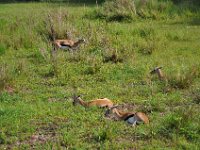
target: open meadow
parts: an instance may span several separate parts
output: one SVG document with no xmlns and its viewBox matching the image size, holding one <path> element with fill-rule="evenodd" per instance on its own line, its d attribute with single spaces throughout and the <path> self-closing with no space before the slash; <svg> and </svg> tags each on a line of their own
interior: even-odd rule
<svg viewBox="0 0 200 150">
<path fill-rule="evenodd" d="M 99 4 L 47 3 L 16 3 L 0 4 L 0 149 L 114 149 L 189 149 L 196 150 L 200 148 L 200 20 L 200 7 L 189 4 L 175 4 L 170 1 L 149 0 L 149 3 L 143 4 L 136 1 L 135 6 L 128 5 L 128 0 L 124 3 L 119 1 L 119 9 L 110 2 Z M 80 95 L 86 101 L 98 98 L 106 97 L 112 100 L 115 104 L 124 105 L 130 110 L 144 112 L 149 116 L 150 124 L 133 127 L 122 121 L 114 121 L 104 116 L 106 109 L 96 107 L 86 108 L 79 105 L 73 107 L 72 100 L 73 94 Z M 60 39 L 66 37 L 66 32 L 74 39 L 83 38 L 87 41 L 74 52 L 58 50 L 53 54 L 51 41 L 53 36 Z M 156 75 L 150 75 L 150 71 L 157 66 L 163 66 L 162 70 L 165 76 L 164 80 L 159 80 Z M 55 34 L 51 35 L 53 27 Z"/>
</svg>

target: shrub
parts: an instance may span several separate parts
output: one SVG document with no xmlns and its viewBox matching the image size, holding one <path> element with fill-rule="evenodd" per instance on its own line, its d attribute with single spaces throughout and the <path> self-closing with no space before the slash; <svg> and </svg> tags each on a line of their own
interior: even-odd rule
<svg viewBox="0 0 200 150">
<path fill-rule="evenodd" d="M 173 2 L 173 3 L 177 4 L 184 3 L 188 3 L 196 5 L 200 5 L 200 1 L 198 0 L 189 0 L 191 1 L 185 0 L 172 0 Z"/>
<path fill-rule="evenodd" d="M 122 19 L 129 19 L 133 18 L 134 15 L 136 15 L 135 8 L 135 6 L 134 1 L 130 0 L 109 0 L 111 1 L 106 1 L 104 4 L 104 10 L 105 14 L 109 14 L 107 15 L 109 16 L 111 20 L 116 18 L 117 20 L 117 18 Z"/>
<path fill-rule="evenodd" d="M 146 19 L 163 19 L 169 16 L 173 17 L 177 14 L 181 16 L 182 15 L 187 12 L 191 14 L 193 14 L 192 12 L 198 11 L 198 4 L 200 7 L 200 2 L 197 1 L 199 0 L 190 0 L 192 1 L 184 0 L 174 0 L 168 1 L 154 0 L 106 0 L 104 4 L 103 2 L 102 9 L 98 9 L 102 7 L 100 7 L 91 13 L 87 14 L 86 17 L 92 19 L 105 19 L 108 21 L 130 21 L 137 17 L 143 18 Z"/>
<path fill-rule="evenodd" d="M 129 21 L 133 19 L 136 14 L 135 6 L 134 1 L 130 0 L 108 0 L 103 4 L 103 8 L 98 15 L 99 16 L 103 17 L 102 16 L 106 18 L 106 20 L 111 21 L 125 21 L 123 20 Z"/>
</svg>

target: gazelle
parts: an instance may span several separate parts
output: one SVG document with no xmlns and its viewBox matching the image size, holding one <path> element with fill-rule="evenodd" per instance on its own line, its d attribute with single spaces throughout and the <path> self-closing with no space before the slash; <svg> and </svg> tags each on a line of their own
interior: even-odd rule
<svg viewBox="0 0 200 150">
<path fill-rule="evenodd" d="M 144 123 L 145 124 L 149 124 L 149 120 L 147 116 L 145 116 L 147 115 L 141 112 L 125 112 L 121 111 L 116 108 L 118 106 L 115 106 L 111 108 L 106 111 L 105 115 L 108 116 L 108 114 L 112 113 L 111 112 L 116 114 L 117 117 L 121 120 L 123 120 L 130 124 L 134 126 L 138 124 Z"/>
<path fill-rule="evenodd" d="M 82 100 L 80 96 L 74 96 L 73 101 L 73 105 L 75 105 L 79 104 L 85 107 L 96 106 L 102 107 L 106 107 L 110 108 L 113 107 L 113 103 L 110 99 L 106 98 L 102 98 L 94 100 L 87 102 L 86 102 L 83 100 Z"/>
<path fill-rule="evenodd" d="M 78 47 L 79 49 L 80 44 L 84 43 L 85 41 L 85 39 L 79 39 L 78 41 L 74 41 L 69 39 L 58 39 L 54 41 L 54 43 L 57 49 L 58 48 L 66 50 L 65 49 L 71 50 L 69 51 L 76 50 Z"/>
<path fill-rule="evenodd" d="M 161 69 L 163 68 L 161 67 L 157 67 L 153 69 L 150 73 L 151 74 L 157 74 L 159 79 L 162 80 L 164 79 L 164 77 L 163 73 Z"/>
</svg>

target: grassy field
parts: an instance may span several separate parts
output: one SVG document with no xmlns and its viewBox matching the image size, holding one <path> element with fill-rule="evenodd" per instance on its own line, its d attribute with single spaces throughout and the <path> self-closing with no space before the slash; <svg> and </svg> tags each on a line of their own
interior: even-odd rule
<svg viewBox="0 0 200 150">
<path fill-rule="evenodd" d="M 176 6 L 172 3 L 159 5 L 166 9 L 159 10 L 157 5 L 139 10 L 141 14 L 137 16 L 114 18 L 101 13 L 105 6 L 64 4 L 32 3 L 22 3 L 18 4 L 0 4 L 0 149 L 78 149 L 194 149 L 199 149 L 200 133 L 200 38 L 200 9 L 196 9 Z M 113 100 L 116 104 L 129 105 L 135 111 L 143 111 L 150 117 L 150 125 L 141 125 L 134 128 L 122 121 L 113 121 L 104 117 L 105 109 L 93 108 L 73 107 L 71 97 L 75 94 L 82 94 L 85 101 L 97 98 L 106 97 Z M 64 38 L 66 32 L 70 32 L 73 39 L 81 37 L 86 38 L 86 44 L 81 46 L 79 51 L 72 53 L 60 50 L 52 58 L 51 54 L 51 45 L 49 41 L 50 23 L 48 19 L 50 14 L 57 38 Z M 155 76 L 148 73 L 156 66 L 163 66 L 163 71 L 166 77 L 165 81 L 161 81 Z M 116 56 L 116 60 L 111 59 L 112 54 Z"/>
</svg>

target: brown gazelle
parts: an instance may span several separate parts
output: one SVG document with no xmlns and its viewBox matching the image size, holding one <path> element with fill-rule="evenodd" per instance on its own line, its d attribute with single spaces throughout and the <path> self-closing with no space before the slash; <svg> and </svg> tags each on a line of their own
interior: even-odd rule
<svg viewBox="0 0 200 150">
<path fill-rule="evenodd" d="M 85 39 L 80 39 L 76 41 L 74 41 L 70 39 L 58 39 L 54 41 L 54 43 L 57 49 L 58 48 L 62 49 L 67 50 L 65 49 L 72 51 L 77 50 L 75 49 L 79 48 L 80 44 L 84 43 L 85 41 Z"/>
<path fill-rule="evenodd" d="M 153 69 L 150 73 L 151 74 L 157 74 L 159 79 L 162 80 L 164 79 L 164 77 L 163 73 L 161 69 L 163 68 L 161 67 L 157 67 Z"/>
<path fill-rule="evenodd" d="M 80 96 L 74 96 L 73 99 L 73 105 L 79 104 L 85 107 L 96 106 L 102 107 L 106 107 L 110 108 L 113 107 L 113 103 L 110 99 L 106 98 L 102 98 L 93 100 L 88 102 L 86 102 L 83 100 L 82 100 Z"/>
<path fill-rule="evenodd" d="M 111 112 L 115 114 L 116 114 L 116 116 L 120 119 L 118 120 L 123 120 L 130 124 L 134 126 L 137 124 L 143 123 L 145 124 L 149 124 L 149 120 L 147 116 L 147 115 L 142 112 L 125 112 L 121 111 L 116 108 L 118 106 L 115 106 L 111 108 L 106 111 L 105 115 L 108 116 L 108 114 L 112 113 Z"/>
</svg>

